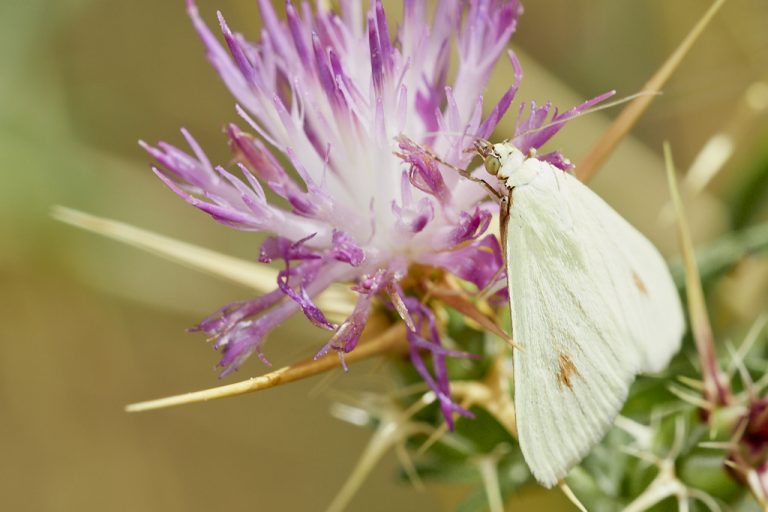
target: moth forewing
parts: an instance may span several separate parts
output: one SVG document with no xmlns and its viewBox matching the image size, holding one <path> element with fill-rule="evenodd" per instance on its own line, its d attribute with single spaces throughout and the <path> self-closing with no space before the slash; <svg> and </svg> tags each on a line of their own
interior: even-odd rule
<svg viewBox="0 0 768 512">
<path fill-rule="evenodd" d="M 536 479 L 548 488 L 555 485 L 580 461 L 605 434 L 622 406 L 635 375 L 642 371 L 654 371 L 664 367 L 679 347 L 683 329 L 682 308 L 666 264 L 652 244 L 587 187 L 571 175 L 533 157 L 526 158 L 510 144 L 493 145 L 493 156 L 500 159 L 495 175 L 504 182 L 509 192 L 501 204 L 501 231 L 507 270 L 511 317 L 515 341 L 526 348 L 514 351 L 515 402 L 520 448 Z"/>
<path fill-rule="evenodd" d="M 563 181 L 576 207 L 586 214 L 583 222 L 591 227 L 591 239 L 595 240 L 595 253 L 606 254 L 611 265 L 609 269 L 619 306 L 626 319 L 634 343 L 639 347 L 642 358 L 640 372 L 658 372 L 667 366 L 672 356 L 679 350 L 685 328 L 684 316 L 678 293 L 665 261 L 654 245 L 598 196 L 576 179 L 569 176 Z"/>
</svg>

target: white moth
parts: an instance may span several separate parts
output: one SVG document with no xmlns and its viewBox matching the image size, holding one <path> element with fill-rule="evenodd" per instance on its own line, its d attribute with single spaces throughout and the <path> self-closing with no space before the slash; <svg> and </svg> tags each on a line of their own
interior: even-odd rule
<svg viewBox="0 0 768 512">
<path fill-rule="evenodd" d="M 514 350 L 514 394 L 519 442 L 524 457 L 535 478 L 545 487 L 553 487 L 602 439 L 616 417 L 637 374 L 662 370 L 680 347 L 685 325 L 681 304 L 668 268 L 656 248 L 604 201 L 572 175 L 530 155 L 525 155 L 510 143 L 477 144 L 486 169 L 503 183 L 505 192 L 501 197 L 501 236 L 504 249 L 514 341 L 522 348 Z"/>
</svg>

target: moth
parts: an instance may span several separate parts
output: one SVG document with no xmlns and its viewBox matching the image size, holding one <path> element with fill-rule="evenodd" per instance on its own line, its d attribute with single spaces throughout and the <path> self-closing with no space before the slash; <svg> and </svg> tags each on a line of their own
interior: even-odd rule
<svg viewBox="0 0 768 512">
<path fill-rule="evenodd" d="M 487 171 L 501 182 L 503 193 L 483 182 L 500 200 L 501 240 L 505 262 L 514 342 L 521 348 L 513 350 L 515 406 L 519 444 L 526 461 L 536 479 L 546 487 L 553 487 L 601 440 L 620 411 L 636 374 L 662 371 L 680 347 L 685 325 L 681 302 L 666 263 L 654 245 L 576 177 L 531 154 L 524 154 L 509 142 L 494 144 L 479 141 L 476 146 Z"/>
</svg>

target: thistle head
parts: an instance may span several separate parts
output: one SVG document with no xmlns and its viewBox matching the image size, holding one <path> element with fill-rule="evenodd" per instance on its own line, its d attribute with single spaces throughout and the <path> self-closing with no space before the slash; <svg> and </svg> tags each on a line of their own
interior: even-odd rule
<svg viewBox="0 0 768 512">
<path fill-rule="evenodd" d="M 466 169 L 473 157 L 463 149 L 489 136 L 513 100 L 523 74 L 517 59 L 506 47 L 523 9 L 517 0 L 442 1 L 431 16 L 424 2 L 404 1 L 404 16 L 394 38 L 381 1 L 374 1 L 364 14 L 358 1 L 341 1 L 341 11 L 297 9 L 288 1 L 285 20 L 281 20 L 268 0 L 259 3 L 265 25 L 259 40 L 251 41 L 234 31 L 219 13 L 223 45 L 203 21 L 193 0 L 188 0 L 188 10 L 210 60 L 235 99 L 244 127 L 231 123 L 225 132 L 235 156 L 233 165 L 213 165 L 190 133 L 184 132 L 191 153 L 163 142 L 144 146 L 157 163 L 153 171 L 175 193 L 222 224 L 241 230 L 266 233 L 260 261 L 283 261 L 273 291 L 258 298 L 226 306 L 196 327 L 217 341 L 224 376 L 239 368 L 252 353 L 268 363 L 262 349 L 269 333 L 289 317 L 301 312 L 312 324 L 331 333 L 318 355 L 334 350 L 342 357 L 354 349 L 376 303 L 396 311 L 408 328 L 409 353 L 416 370 L 436 393 L 448 423 L 454 412 L 467 413 L 451 401 L 445 360 L 465 354 L 445 348 L 440 322 L 425 295 L 422 279 L 406 279 L 414 268 L 433 269 L 425 275 L 453 276 L 482 290 L 503 277 L 503 260 L 497 238 L 487 232 L 498 206 L 482 189 L 449 168 Z M 538 147 L 559 130 L 567 119 L 605 97 L 600 97 L 561 114 L 550 105 L 522 104 L 513 143 L 523 151 Z M 504 54 L 515 72 L 507 90 L 485 116 L 483 94 L 492 69 Z M 318 306 L 318 296 L 342 283 L 356 295 L 351 314 L 336 321 Z M 452 80 L 448 71 L 455 47 L 457 67 Z"/>
</svg>

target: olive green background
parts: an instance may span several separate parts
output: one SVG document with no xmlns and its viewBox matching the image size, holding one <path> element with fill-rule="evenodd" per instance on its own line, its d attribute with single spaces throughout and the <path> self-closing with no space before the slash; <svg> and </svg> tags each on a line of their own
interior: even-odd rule
<svg viewBox="0 0 768 512">
<path fill-rule="evenodd" d="M 152 174 L 137 140 L 181 142 L 179 127 L 190 128 L 214 161 L 226 161 L 228 153 L 221 126 L 236 119 L 233 101 L 206 60 L 180 0 L 1 0 L 0 19 L 0 509 L 17 511 L 164 510 L 295 511 L 322 510 L 343 482 L 370 433 L 337 420 L 327 413 L 334 395 L 359 389 L 392 389 L 386 369 L 376 363 L 353 367 L 348 375 L 336 374 L 329 380 L 315 379 L 255 395 L 133 416 L 122 411 L 125 403 L 217 385 L 215 354 L 201 336 L 183 330 L 223 304 L 249 297 L 247 291 L 53 221 L 48 214 L 52 205 L 61 204 L 127 222 L 243 258 L 254 258 L 260 238 L 222 227 L 176 198 Z M 657 215 L 667 198 L 659 154 L 662 140 L 671 140 L 680 167 L 685 169 L 706 139 L 733 122 L 742 128 L 737 154 L 705 195 L 688 201 L 698 241 L 713 239 L 728 226 L 724 205 L 733 198 L 752 155 L 764 151 L 766 117 L 737 117 L 744 92 L 755 81 L 768 79 L 768 4 L 761 0 L 731 0 L 629 139 L 595 179 L 595 188 L 670 254 L 675 254 L 674 233 Z M 554 100 L 563 107 L 615 87 L 621 96 L 637 92 L 709 4 L 699 0 L 529 0 L 514 43 L 520 51 L 526 75 L 519 99 Z M 369 478 L 349 510 L 450 510 L 463 490 L 432 485 L 422 492 L 396 481 L 396 460 L 390 456 Z M 718 296 L 717 325 L 726 325 L 765 307 L 768 273 L 763 260 L 732 276 L 731 287 Z M 310 354 L 324 342 L 323 334 L 298 317 L 271 337 L 266 353 L 277 367 Z M 616 109 L 574 121 L 554 142 L 577 162 L 599 135 Z M 232 27 L 254 38 L 260 25 L 255 0 L 199 0 L 200 11 L 213 23 L 215 10 L 222 9 Z M 510 501 L 510 510 L 570 508 L 559 494 L 534 489 Z M 509 63 L 502 61 L 487 96 L 496 99 L 512 78 Z M 227 383 L 268 371 L 254 358 Z M 509 116 L 497 135 L 509 135 L 513 118 Z M 756 216 L 767 218 L 765 207 Z"/>
</svg>

